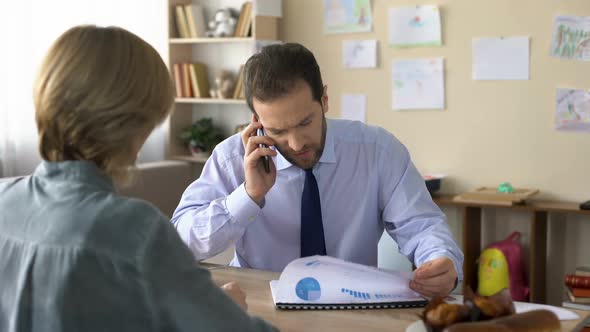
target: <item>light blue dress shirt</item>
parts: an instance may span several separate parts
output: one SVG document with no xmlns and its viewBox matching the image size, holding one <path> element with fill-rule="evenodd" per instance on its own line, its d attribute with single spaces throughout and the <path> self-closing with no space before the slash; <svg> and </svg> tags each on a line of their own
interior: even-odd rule
<svg viewBox="0 0 590 332">
<path fill-rule="evenodd" d="M 378 242 L 385 229 L 398 244 L 402 253 L 417 266 L 443 255 L 452 259 L 461 281 L 463 255 L 450 233 L 444 214 L 433 202 L 423 179 L 411 161 L 408 151 L 392 134 L 381 128 L 351 121 L 327 119 L 327 130 L 325 146 L 322 156 L 313 169 L 319 187 L 327 255 L 362 264 L 376 266 Z M 276 182 L 265 197 L 265 203 L 262 209 L 248 196 L 244 186 L 244 149 L 240 135 L 236 134 L 218 145 L 205 165 L 201 176 L 186 189 L 172 219 L 183 240 L 198 259 L 205 259 L 220 253 L 235 243 L 235 255 L 230 265 L 280 271 L 300 254 L 300 234 L 301 198 L 305 177 L 305 171 L 291 164 L 279 153 L 273 160 L 277 169 Z"/>
<path fill-rule="evenodd" d="M 182 242 L 167 218 L 147 202 L 117 195 L 111 181 L 92 162 L 69 161 L 56 163 L 43 162 L 32 176 L 0 183 L 0 332 L 32 331 L 54 332 L 86 331 L 276 331 L 260 318 L 251 317 L 239 308 L 211 279 L 209 271 L 199 267 L 191 253 Z"/>
</svg>

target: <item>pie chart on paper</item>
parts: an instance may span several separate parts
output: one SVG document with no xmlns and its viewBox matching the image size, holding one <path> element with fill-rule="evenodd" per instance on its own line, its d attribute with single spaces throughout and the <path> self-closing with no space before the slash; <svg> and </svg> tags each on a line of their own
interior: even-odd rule
<svg viewBox="0 0 590 332">
<path fill-rule="evenodd" d="M 315 278 L 307 277 L 300 280 L 296 285 L 296 295 L 301 299 L 307 301 L 313 301 L 318 300 L 321 296 L 321 288 L 319 282 Z"/>
</svg>

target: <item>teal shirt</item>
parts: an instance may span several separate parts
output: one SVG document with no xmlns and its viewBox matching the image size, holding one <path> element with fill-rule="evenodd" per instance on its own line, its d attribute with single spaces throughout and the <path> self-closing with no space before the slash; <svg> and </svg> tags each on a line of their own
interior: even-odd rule
<svg viewBox="0 0 590 332">
<path fill-rule="evenodd" d="M 69 161 L 60 163 L 42 162 L 32 176 L 0 184 L 0 331 L 235 331 L 274 330 L 265 321 L 247 315 L 221 290 L 214 284 L 208 271 L 199 267 L 191 254 L 165 216 L 147 202 L 117 195 L 112 182 L 91 162 Z"/>
</svg>

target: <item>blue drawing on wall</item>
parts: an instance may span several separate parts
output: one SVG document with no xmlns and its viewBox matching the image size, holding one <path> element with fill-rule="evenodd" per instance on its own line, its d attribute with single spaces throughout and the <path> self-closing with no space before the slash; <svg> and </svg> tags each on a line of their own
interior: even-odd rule
<svg viewBox="0 0 590 332">
<path fill-rule="evenodd" d="M 300 280 L 296 285 L 296 294 L 300 299 L 308 301 L 314 301 L 319 299 L 321 295 L 321 288 L 319 282 L 314 278 L 308 277 Z"/>
</svg>

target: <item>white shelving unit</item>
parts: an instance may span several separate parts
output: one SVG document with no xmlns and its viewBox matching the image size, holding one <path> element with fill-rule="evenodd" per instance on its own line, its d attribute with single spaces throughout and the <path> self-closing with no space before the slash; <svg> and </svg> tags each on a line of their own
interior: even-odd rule
<svg viewBox="0 0 590 332">
<path fill-rule="evenodd" d="M 278 18 L 257 16 L 253 12 L 252 23 L 252 35 L 248 37 L 202 38 L 178 38 L 175 25 L 175 6 L 179 5 L 196 4 L 201 5 L 204 11 L 205 20 L 210 20 L 219 8 L 232 8 L 238 14 L 245 0 L 168 0 L 168 18 L 169 54 L 168 63 L 171 74 L 174 63 L 201 62 L 207 66 L 209 85 L 215 87 L 215 78 L 224 70 L 231 70 L 237 79 L 240 67 L 261 45 L 278 39 Z M 179 138 L 179 133 L 199 118 L 211 117 L 216 126 L 221 127 L 227 137 L 234 133 L 236 126 L 249 122 L 251 116 L 244 99 L 182 98 L 176 98 L 174 108 L 169 121 L 169 136 L 167 154 L 167 158 L 189 161 L 197 163 L 204 163 L 206 158 L 191 156 L 187 148 Z"/>
</svg>

